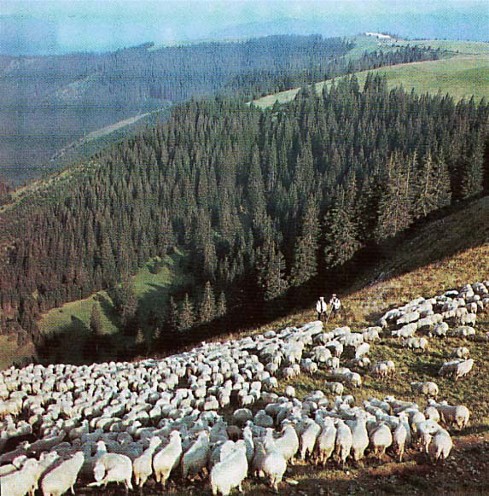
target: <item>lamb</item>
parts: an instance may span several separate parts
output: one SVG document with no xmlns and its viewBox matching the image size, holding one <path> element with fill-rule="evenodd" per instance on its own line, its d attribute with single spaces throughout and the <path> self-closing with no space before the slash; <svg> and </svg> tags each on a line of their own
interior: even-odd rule
<svg viewBox="0 0 489 496">
<path fill-rule="evenodd" d="M 239 440 L 235 445 L 232 451 L 226 456 L 224 460 L 216 464 L 212 469 L 210 475 L 210 482 L 213 496 L 220 494 L 223 496 L 228 496 L 233 488 L 238 488 L 241 493 L 242 489 L 241 485 L 247 474 L 248 468 L 248 464 L 246 456 L 246 446 L 243 440 Z"/>
<path fill-rule="evenodd" d="M 123 482 L 126 489 L 126 493 L 133 488 L 131 481 L 132 475 L 132 461 L 128 456 L 116 453 L 105 453 L 96 461 L 94 469 L 94 474 L 95 482 L 90 483 L 88 487 L 106 487 L 108 483 L 113 482 L 118 483 Z"/>
<path fill-rule="evenodd" d="M 151 437 L 149 447 L 145 450 L 143 454 L 135 459 L 133 463 L 133 469 L 136 486 L 140 487 L 142 489 L 147 480 L 151 475 L 153 471 L 153 456 L 156 450 L 160 445 L 162 441 L 159 437 Z"/>
<path fill-rule="evenodd" d="M 60 496 L 69 490 L 69 488 L 74 495 L 74 487 L 79 473 L 84 462 L 84 453 L 80 451 L 69 459 L 63 462 L 45 475 L 41 482 L 41 488 L 44 496 Z"/>
<path fill-rule="evenodd" d="M 206 431 L 202 431 L 199 435 L 195 443 L 183 455 L 181 463 L 183 480 L 190 476 L 200 473 L 207 465 L 210 452 L 209 439 L 209 433 Z"/>
<path fill-rule="evenodd" d="M 424 395 L 423 396 L 436 398 L 439 393 L 439 389 L 436 383 L 428 381 L 429 382 L 411 382 L 411 388 L 413 392 Z"/>
</svg>

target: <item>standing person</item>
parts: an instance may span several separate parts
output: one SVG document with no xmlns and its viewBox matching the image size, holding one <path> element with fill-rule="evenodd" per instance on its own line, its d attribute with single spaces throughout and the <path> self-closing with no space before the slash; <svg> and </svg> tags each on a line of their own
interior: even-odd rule
<svg viewBox="0 0 489 496">
<path fill-rule="evenodd" d="M 327 311 L 327 305 L 325 301 L 323 296 L 321 296 L 318 300 L 316 304 L 316 308 L 317 314 L 318 315 L 317 320 L 323 320 L 323 318 Z"/>
<path fill-rule="evenodd" d="M 333 294 L 329 302 L 330 308 L 331 306 L 330 315 L 332 317 L 336 316 L 339 312 L 341 308 L 341 301 L 337 296 L 336 294 Z"/>
</svg>

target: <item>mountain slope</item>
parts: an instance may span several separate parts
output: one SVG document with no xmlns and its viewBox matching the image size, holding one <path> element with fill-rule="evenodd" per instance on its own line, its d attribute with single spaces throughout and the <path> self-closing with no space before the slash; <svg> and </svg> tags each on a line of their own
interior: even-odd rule
<svg viewBox="0 0 489 496">
<path fill-rule="evenodd" d="M 453 42 L 433 40 L 414 41 L 415 45 L 435 47 L 445 50 L 450 56 L 441 60 L 416 62 L 375 69 L 371 71 L 365 71 L 356 73 L 360 84 L 364 83 L 368 72 L 385 75 L 390 89 L 402 85 L 407 92 L 413 89 L 418 93 L 449 94 L 458 100 L 464 98 L 469 99 L 472 95 L 477 101 L 483 98 L 489 99 L 489 43 L 463 42 Z M 300 87 L 256 99 L 253 103 L 262 108 L 267 108 L 276 102 L 283 103 L 291 101 L 299 93 Z M 316 91 L 320 92 L 331 81 L 324 81 L 315 84 Z M 409 42 L 396 41 L 395 46 L 405 46 Z M 364 47 L 372 51 L 373 47 L 370 40 Z M 384 44 L 378 48 L 386 49 Z"/>
</svg>

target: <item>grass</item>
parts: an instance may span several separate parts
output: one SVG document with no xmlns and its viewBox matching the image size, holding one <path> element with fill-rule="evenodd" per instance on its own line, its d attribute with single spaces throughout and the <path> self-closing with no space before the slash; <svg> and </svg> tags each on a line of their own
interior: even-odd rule
<svg viewBox="0 0 489 496">
<path fill-rule="evenodd" d="M 52 351 L 50 359 L 58 361 L 67 361 L 71 363 L 81 363 L 82 359 L 82 349 L 89 335 L 89 327 L 90 317 L 93 305 L 98 305 L 100 310 L 102 326 L 102 332 L 119 349 L 134 340 L 122 334 L 120 318 L 114 308 L 112 300 L 107 291 L 100 291 L 87 298 L 67 303 L 60 307 L 51 310 L 40 318 L 39 324 L 40 332 L 47 336 L 57 336 L 57 345 Z M 138 311 L 141 322 L 145 322 L 151 309 L 157 317 L 163 318 L 170 290 L 191 283 L 191 278 L 185 270 L 185 254 L 181 252 L 176 252 L 162 260 L 158 257 L 145 264 L 132 279 L 136 295 L 138 299 Z M 155 270 L 155 265 L 159 265 L 159 271 Z"/>
<path fill-rule="evenodd" d="M 385 74 L 389 88 L 403 86 L 408 92 L 412 89 L 419 93 L 444 94 L 448 93 L 457 100 L 474 96 L 477 102 L 482 98 L 489 98 L 489 43 L 434 40 L 422 40 L 418 41 L 400 41 L 395 45 L 402 45 L 413 44 L 443 49 L 450 52 L 451 57 L 433 61 L 416 62 L 380 68 L 373 71 L 367 71 L 356 73 L 361 85 L 364 81 L 368 72 Z M 295 88 L 257 99 L 252 103 L 261 108 L 268 108 L 276 102 L 285 103 L 292 101 L 301 88 Z M 376 49 L 395 48 L 383 42 L 379 48 L 377 42 L 367 37 L 357 37 L 357 46 L 350 53 L 350 57 L 355 57 L 366 51 Z M 316 91 L 320 94 L 325 85 L 331 84 L 331 80 L 316 83 Z"/>
</svg>

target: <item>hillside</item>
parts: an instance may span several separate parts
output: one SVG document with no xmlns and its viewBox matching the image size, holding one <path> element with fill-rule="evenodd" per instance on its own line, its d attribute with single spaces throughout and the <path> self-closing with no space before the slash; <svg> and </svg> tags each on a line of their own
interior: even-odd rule
<svg viewBox="0 0 489 496">
<path fill-rule="evenodd" d="M 415 40 L 415 45 L 437 48 L 444 50 L 448 58 L 432 61 L 424 61 L 420 63 L 410 63 L 356 73 L 360 84 L 364 83 L 368 72 L 385 75 L 390 89 L 401 85 L 407 91 L 414 89 L 417 93 L 449 94 L 458 100 L 463 98 L 470 99 L 473 95 L 476 101 L 484 98 L 489 98 L 489 43 L 438 41 L 440 40 Z M 253 103 L 262 108 L 267 108 L 276 102 L 283 103 L 291 101 L 299 91 L 299 87 L 257 99 Z M 374 50 L 374 44 L 371 40 L 363 41 L 360 37 L 357 45 L 366 49 Z M 320 92 L 331 81 L 324 81 L 315 84 L 316 91 Z M 395 46 L 405 46 L 410 42 L 396 41 Z M 389 43 L 386 49 L 385 42 L 379 48 L 384 50 L 393 48 Z"/>
<path fill-rule="evenodd" d="M 303 301 L 320 291 L 327 291 L 344 266 L 364 253 L 377 253 L 409 227 L 448 207 L 453 208 L 488 191 L 487 136 L 487 105 L 459 104 L 443 96 L 423 97 L 399 90 L 390 92 L 383 78 L 372 76 L 361 89 L 354 77 L 319 96 L 307 91 L 281 109 L 260 110 L 232 100 L 195 101 L 175 108 L 170 119 L 95 157 L 93 161 L 12 192 L 12 200 L 1 208 L 2 236 L 1 240 L 0 324 L 5 332 L 19 334 L 21 344 L 28 339 L 40 340 L 37 320 L 49 310 L 115 287 L 138 272 L 148 261 L 183 249 L 187 254 L 194 283 L 184 291 L 174 293 L 177 322 L 169 305 L 165 309 L 165 332 L 188 331 L 189 336 L 200 324 L 212 331 L 219 314 L 230 308 L 227 326 L 253 325 L 282 313 L 290 301 Z M 149 324 L 138 314 L 124 323 L 132 337 Z M 238 311 L 239 322 L 231 318 Z"/>
</svg>

